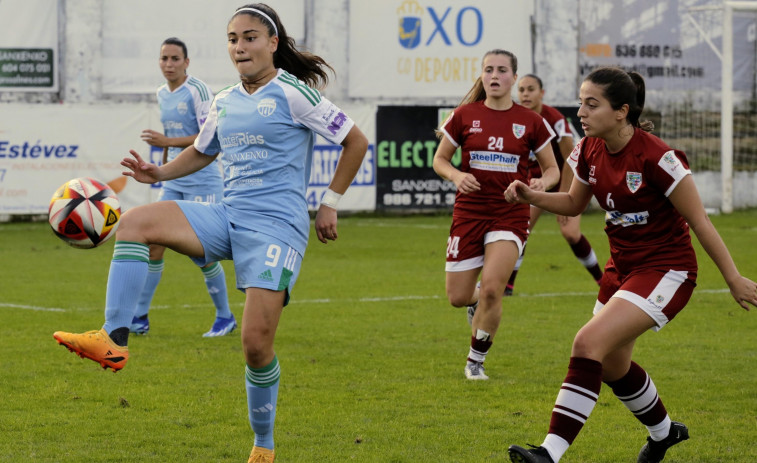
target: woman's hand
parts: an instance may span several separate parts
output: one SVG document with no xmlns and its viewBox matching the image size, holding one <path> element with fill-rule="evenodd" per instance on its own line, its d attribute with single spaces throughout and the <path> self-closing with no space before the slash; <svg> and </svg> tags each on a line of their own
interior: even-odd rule
<svg viewBox="0 0 757 463">
<path fill-rule="evenodd" d="M 145 162 L 135 150 L 130 150 L 130 153 L 133 157 L 133 159 L 129 157 L 124 158 L 121 162 L 122 167 L 123 166 L 130 170 L 122 172 L 123 175 L 134 178 L 137 182 L 150 184 L 160 181 L 160 169 L 157 165 Z"/>
<path fill-rule="evenodd" d="M 546 191 L 545 188 L 544 182 L 543 182 L 542 178 L 532 178 L 531 180 L 530 178 L 529 186 L 531 190 L 536 191 Z"/>
<path fill-rule="evenodd" d="M 167 137 L 163 134 L 153 130 L 147 129 L 142 131 L 141 135 L 141 139 L 152 146 L 164 148 L 168 147 Z"/>
<path fill-rule="evenodd" d="M 452 179 L 458 191 L 464 194 L 472 193 L 481 189 L 481 187 L 475 176 L 469 173 L 459 172 L 459 175 L 455 175 L 453 179 Z"/>
<path fill-rule="evenodd" d="M 336 209 L 322 204 L 319 208 L 315 218 L 315 228 L 319 241 L 325 244 L 330 240 L 336 240 L 338 236 L 337 231 L 337 213 Z"/>
<path fill-rule="evenodd" d="M 514 180 L 508 187 L 504 194 L 506 200 L 510 203 L 529 203 L 532 192 L 534 191 L 522 182 L 518 180 Z"/>
<path fill-rule="evenodd" d="M 735 281 L 729 284 L 731 294 L 738 304 L 743 308 L 748 311 L 750 310 L 748 303 L 754 306 L 757 306 L 757 284 L 753 281 L 740 275 Z"/>
</svg>

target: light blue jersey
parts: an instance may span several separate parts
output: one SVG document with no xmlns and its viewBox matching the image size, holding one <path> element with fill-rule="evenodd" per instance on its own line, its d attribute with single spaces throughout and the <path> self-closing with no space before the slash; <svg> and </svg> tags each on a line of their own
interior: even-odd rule
<svg viewBox="0 0 757 463">
<path fill-rule="evenodd" d="M 212 155 L 222 152 L 220 156 L 224 172 L 224 190 L 223 205 L 232 224 L 276 237 L 285 242 L 304 256 L 310 227 L 306 195 L 311 166 L 315 131 L 334 144 L 340 144 L 354 124 L 337 106 L 284 70 L 279 69 L 276 77 L 253 94 L 248 94 L 241 83 L 219 92 L 211 106 L 208 118 L 194 144 L 195 148 L 202 153 Z"/>
<path fill-rule="evenodd" d="M 157 94 L 165 136 L 172 138 L 190 136 L 200 133 L 200 128 L 206 119 L 213 98 L 213 94 L 206 84 L 198 79 L 188 75 L 186 81 L 171 93 L 166 83 L 158 88 Z M 187 176 L 164 182 L 162 188 L 199 196 L 222 190 L 222 177 L 217 163 L 213 162 L 202 170 Z M 184 148 L 170 147 L 168 151 L 167 160 L 172 161 Z"/>
</svg>

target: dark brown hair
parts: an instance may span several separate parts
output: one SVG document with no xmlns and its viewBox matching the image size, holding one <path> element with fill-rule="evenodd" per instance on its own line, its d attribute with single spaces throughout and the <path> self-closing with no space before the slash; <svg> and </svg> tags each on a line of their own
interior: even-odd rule
<svg viewBox="0 0 757 463">
<path fill-rule="evenodd" d="M 258 18 L 266 27 L 270 36 L 278 35 L 279 40 L 278 47 L 273 56 L 274 60 L 274 67 L 283 69 L 296 77 L 310 86 L 322 90 L 328 83 L 329 79 L 328 70 L 334 75 L 334 69 L 321 57 L 309 52 L 298 50 L 294 39 L 288 35 L 275 10 L 264 3 L 254 3 L 245 5 L 237 9 L 232 18 L 243 13 Z M 275 24 L 275 29 L 265 17 L 253 11 L 244 9 L 251 8 L 264 12 Z"/>
<path fill-rule="evenodd" d="M 185 60 L 187 57 L 188 59 L 188 53 L 186 45 L 183 41 L 175 37 L 170 37 L 166 39 L 165 39 L 161 45 L 161 47 L 165 45 L 172 45 L 179 46 L 183 51 Z"/>
<path fill-rule="evenodd" d="M 617 67 L 600 67 L 591 72 L 584 80 L 591 82 L 603 88 L 603 95 L 608 101 L 614 110 L 619 110 L 624 105 L 628 105 L 629 109 L 626 119 L 632 126 L 640 128 L 648 133 L 654 129 L 654 124 L 647 120 L 640 121 L 640 117 L 645 105 L 645 83 L 643 77 L 635 71 L 629 72 Z"/>
</svg>

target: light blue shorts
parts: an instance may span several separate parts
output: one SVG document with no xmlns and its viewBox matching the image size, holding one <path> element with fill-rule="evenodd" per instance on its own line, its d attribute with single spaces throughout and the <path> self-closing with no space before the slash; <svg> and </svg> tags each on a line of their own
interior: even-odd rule
<svg viewBox="0 0 757 463">
<path fill-rule="evenodd" d="M 212 262 L 223 260 L 232 260 L 234 264 L 237 288 L 243 291 L 247 288 L 262 288 L 277 291 L 286 291 L 285 306 L 289 300 L 289 296 L 299 274 L 303 258 L 296 250 L 277 238 L 257 231 L 243 228 L 229 222 L 224 205 L 187 201 L 176 201 L 192 227 L 204 248 L 205 256 L 201 258 L 191 258 L 197 265 L 202 266 Z"/>
<path fill-rule="evenodd" d="M 208 193 L 207 190 L 200 192 L 195 192 L 189 193 L 171 189 L 162 188 L 158 196 L 157 201 L 180 200 L 184 200 L 197 202 L 218 203 L 220 202 L 223 196 L 223 190 L 221 189 L 212 193 Z"/>
</svg>

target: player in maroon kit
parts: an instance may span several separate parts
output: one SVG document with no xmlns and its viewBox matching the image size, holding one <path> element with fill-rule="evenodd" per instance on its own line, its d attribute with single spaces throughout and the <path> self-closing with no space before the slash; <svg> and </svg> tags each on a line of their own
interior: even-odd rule
<svg viewBox="0 0 757 463">
<path fill-rule="evenodd" d="M 560 182 L 548 191 L 568 191 L 573 178 L 573 173 L 571 169 L 564 161 L 570 154 L 574 148 L 573 137 L 569 124 L 566 118 L 560 111 L 543 103 L 544 92 L 542 81 L 539 77 L 533 74 L 527 74 L 520 79 L 517 90 L 520 104 L 538 113 L 549 123 L 556 133 L 556 137 L 552 141 L 552 146 L 561 176 Z M 602 276 L 602 272 L 595 253 L 590 243 L 582 233 L 580 227 L 580 216 L 572 217 L 558 215 L 556 218 L 562 235 L 568 243 L 577 259 L 587 270 L 598 284 Z M 524 245 L 524 251 L 519 258 L 507 284 L 504 295 L 512 295 L 517 274 L 524 258 L 526 245 Z M 529 233 L 533 230 L 543 210 L 533 205 L 530 210 Z M 541 170 L 535 158 L 531 157 L 529 167 L 531 176 L 537 178 L 541 176 Z"/>
<path fill-rule="evenodd" d="M 528 181 L 528 158 L 531 151 L 535 153 L 544 173 L 543 177 L 530 181 L 531 188 L 542 191 L 550 188 L 560 179 L 550 142 L 555 133 L 541 116 L 513 102 L 511 92 L 517 77 L 517 58 L 509 51 L 494 49 L 484 55 L 481 75 L 464 99 L 439 129 L 441 139 L 433 161 L 434 170 L 442 177 L 453 181 L 457 189 L 446 256 L 446 290 L 449 301 L 455 307 L 468 306 L 472 333 L 465 375 L 470 380 L 486 380 L 483 363 L 500 323 L 502 310 L 501 303 L 506 283 L 528 235 L 529 206 L 525 204 L 509 204 L 502 194 L 513 180 Z M 459 146 L 462 150 L 462 161 L 458 170 L 450 160 Z M 476 286 L 480 274 L 480 289 Z"/>
<path fill-rule="evenodd" d="M 636 339 L 650 329 L 657 331 L 666 325 L 687 303 L 695 286 L 697 263 L 689 232 L 691 227 L 704 249 L 717 266 L 737 303 L 746 310 L 757 303 L 757 284 L 739 273 L 728 250 L 705 212 L 683 152 L 672 149 L 658 138 L 648 133 L 652 123 L 638 121 L 644 105 L 645 89 L 643 77 L 613 67 L 596 69 L 581 84 L 579 117 L 586 136 L 574 149 L 568 161 L 575 174 L 569 193 L 547 193 L 535 191 L 517 180 L 505 192 L 506 200 L 516 203 L 530 203 L 557 214 L 574 216 L 582 212 L 593 195 L 606 212 L 606 228 L 611 254 L 601 283 L 593 318 L 581 328 L 574 339 L 568 370 L 552 412 L 548 434 L 541 446 L 533 449 L 511 446 L 508 451 L 512 462 L 557 463 L 580 431 L 595 405 L 602 383 L 607 384 L 621 401 L 650 432 L 638 456 L 638 463 L 661 462 L 670 447 L 689 438 L 686 425 L 671 420 L 649 375 L 631 359 Z"/>
</svg>

